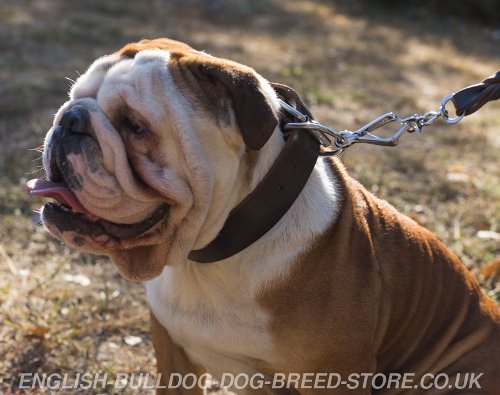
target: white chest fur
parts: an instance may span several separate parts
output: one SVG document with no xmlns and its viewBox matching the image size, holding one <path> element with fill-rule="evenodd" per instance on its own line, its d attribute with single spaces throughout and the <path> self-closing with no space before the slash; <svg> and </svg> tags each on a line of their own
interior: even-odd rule
<svg viewBox="0 0 500 395">
<path fill-rule="evenodd" d="M 149 281 L 146 286 L 149 303 L 158 320 L 166 327 L 174 342 L 182 346 L 191 360 L 201 365 L 214 376 L 235 370 L 245 371 L 245 360 L 249 358 L 267 359 L 271 350 L 271 346 L 267 329 L 268 317 L 264 311 L 259 308 L 249 284 L 244 279 L 245 275 L 243 270 L 239 273 L 223 264 L 219 263 L 204 265 L 190 262 L 181 268 L 166 268 L 163 274 L 156 280 Z"/>
<path fill-rule="evenodd" d="M 302 193 L 288 212 L 270 232 L 244 251 L 223 261 L 207 264 L 190 262 L 172 267 L 166 267 L 160 276 L 146 283 L 147 296 L 151 308 L 157 318 L 167 329 L 172 339 L 184 349 L 191 360 L 199 364 L 216 377 L 225 372 L 243 372 L 252 373 L 251 363 L 257 360 L 273 366 L 274 351 L 269 326 L 271 317 L 257 302 L 259 293 L 279 278 L 287 275 L 296 256 L 303 252 L 315 237 L 327 229 L 337 217 L 338 207 L 334 183 L 323 160 L 319 159 Z"/>
</svg>

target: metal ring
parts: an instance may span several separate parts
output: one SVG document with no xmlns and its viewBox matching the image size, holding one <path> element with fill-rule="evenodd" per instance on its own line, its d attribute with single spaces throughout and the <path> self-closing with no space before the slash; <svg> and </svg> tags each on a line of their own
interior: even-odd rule
<svg viewBox="0 0 500 395">
<path fill-rule="evenodd" d="M 465 114 L 463 113 L 459 115 L 454 118 L 450 118 L 449 115 L 448 111 L 446 108 L 447 103 L 453 99 L 454 93 L 451 93 L 446 96 L 442 99 L 440 108 L 440 112 L 446 123 L 453 124 L 459 122 L 463 118 Z"/>
<path fill-rule="evenodd" d="M 337 156 L 341 154 L 344 150 L 343 148 L 336 148 L 338 149 L 326 150 L 320 151 L 319 156 L 324 157 L 328 157 Z"/>
</svg>

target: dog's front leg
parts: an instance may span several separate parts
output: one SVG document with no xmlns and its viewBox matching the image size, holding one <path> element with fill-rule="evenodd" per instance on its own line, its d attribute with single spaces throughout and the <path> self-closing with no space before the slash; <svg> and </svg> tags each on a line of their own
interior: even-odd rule
<svg viewBox="0 0 500 395">
<path fill-rule="evenodd" d="M 201 395 L 204 391 L 197 385 L 189 389 L 177 382 L 179 380 L 171 380 L 173 376 L 184 377 L 188 374 L 194 374 L 198 379 L 204 373 L 202 369 L 194 365 L 188 358 L 183 349 L 174 343 L 166 329 L 159 322 L 150 310 L 150 315 L 152 338 L 154 348 L 157 361 L 157 372 L 160 378 L 159 382 L 159 386 L 156 390 L 157 395 L 187 394 L 192 395 Z"/>
</svg>

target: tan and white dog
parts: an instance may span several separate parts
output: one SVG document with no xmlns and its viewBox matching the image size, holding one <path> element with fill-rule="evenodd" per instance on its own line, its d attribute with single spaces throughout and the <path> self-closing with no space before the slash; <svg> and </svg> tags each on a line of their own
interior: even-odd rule
<svg viewBox="0 0 500 395">
<path fill-rule="evenodd" d="M 152 330 L 158 366 L 165 383 L 169 373 L 208 372 L 217 379 L 224 373 L 261 373 L 270 378 L 276 373 L 336 373 L 346 377 L 354 373 L 411 373 L 418 377 L 428 373 L 449 375 L 451 382 L 461 374 L 475 373 L 480 386 L 460 393 L 456 388 L 434 389 L 383 389 L 337 387 L 328 391 L 336 394 L 407 393 L 500 394 L 500 314 L 459 260 L 435 236 L 366 191 L 348 175 L 337 159 L 318 159 L 306 185 L 290 209 L 269 232 L 241 252 L 217 262 L 203 264 L 189 260 L 190 251 L 205 247 L 219 234 L 229 214 L 263 179 L 285 144 L 278 122 L 280 102 L 270 84 L 249 67 L 208 55 L 176 41 L 162 39 L 130 44 L 114 54 L 99 59 L 72 85 L 70 100 L 61 107 L 45 140 L 43 160 L 48 179 L 27 182 L 30 194 L 54 197 L 58 202 L 45 205 L 42 214 L 44 224 L 53 235 L 76 249 L 109 255 L 125 278 L 144 281 L 152 314 Z M 329 390 L 298 388 L 301 394 Z M 182 388 L 164 391 L 184 392 Z M 267 386 L 259 391 L 272 392 Z M 249 388 L 237 392 L 255 391 Z"/>
</svg>

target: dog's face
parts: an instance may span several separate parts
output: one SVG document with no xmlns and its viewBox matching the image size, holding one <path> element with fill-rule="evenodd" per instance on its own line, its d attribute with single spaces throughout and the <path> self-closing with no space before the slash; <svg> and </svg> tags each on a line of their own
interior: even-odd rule
<svg viewBox="0 0 500 395">
<path fill-rule="evenodd" d="M 33 180 L 27 183 L 28 193 L 52 197 L 58 201 L 44 205 L 42 216 L 45 226 L 53 235 L 76 249 L 109 255 L 127 278 L 145 280 L 160 274 L 165 265 L 185 261 L 190 250 L 203 247 L 215 237 L 233 207 L 250 191 L 255 165 L 265 150 L 260 150 L 276 129 L 278 102 L 269 84 L 248 67 L 199 52 L 184 44 L 172 40 L 160 39 L 127 45 L 115 54 L 98 59 L 76 82 L 70 91 L 70 98 L 56 114 L 53 126 L 46 136 L 43 159 L 48 180 Z"/>
</svg>

